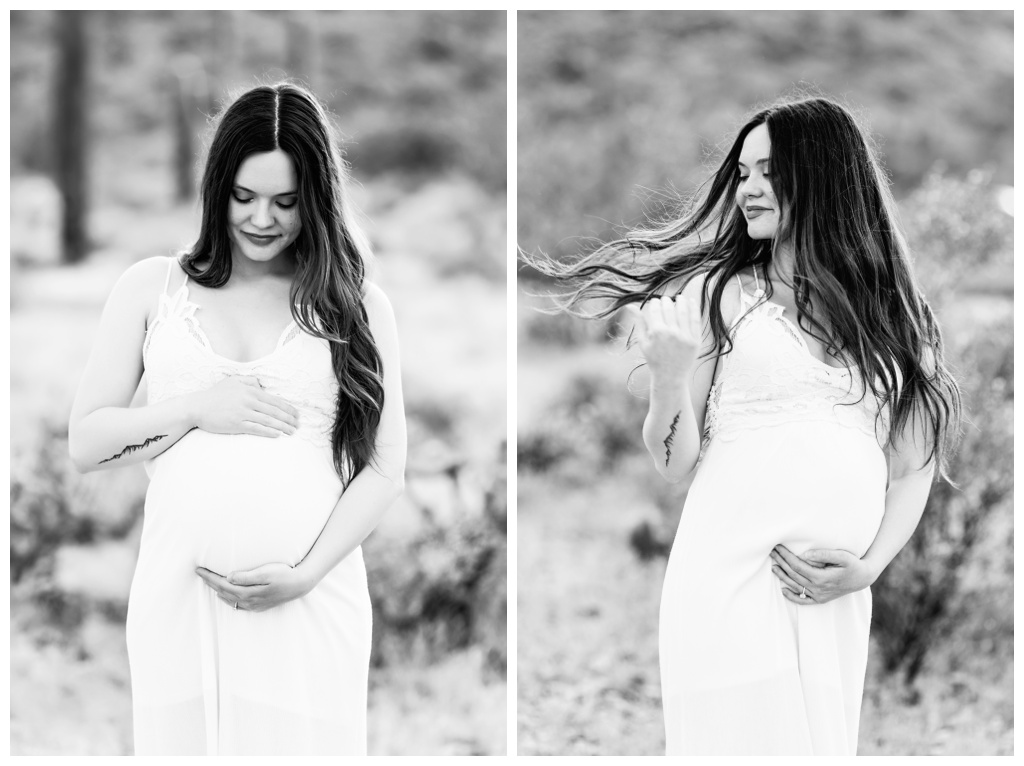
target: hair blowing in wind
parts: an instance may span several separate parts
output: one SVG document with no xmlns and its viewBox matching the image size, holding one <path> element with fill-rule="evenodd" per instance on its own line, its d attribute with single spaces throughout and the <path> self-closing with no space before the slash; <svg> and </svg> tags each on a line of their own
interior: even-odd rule
<svg viewBox="0 0 1024 766">
<path fill-rule="evenodd" d="M 694 277 L 706 275 L 700 310 L 708 313 L 718 353 L 728 353 L 732 344 L 720 312 L 724 288 L 739 271 L 755 266 L 767 268 L 780 241 L 792 244 L 794 252 L 793 288 L 801 324 L 834 355 L 859 369 L 867 391 L 890 409 L 888 444 L 908 427 L 924 429 L 930 444 L 926 462 L 937 460 L 941 477 L 960 430 L 961 405 L 959 388 L 944 358 L 942 336 L 932 311 L 913 274 L 909 249 L 901 230 L 895 202 L 875 150 L 851 113 L 830 99 L 817 97 L 777 103 L 758 112 L 742 127 L 724 159 L 680 217 L 639 227 L 583 256 L 564 262 L 524 254 L 524 261 L 567 287 L 556 298 L 561 308 L 583 318 L 605 318 L 625 306 L 668 292 L 677 293 Z M 740 180 L 738 162 L 745 137 L 758 125 L 766 125 L 771 141 L 770 170 L 773 190 L 787 212 L 773 240 L 753 240 L 735 200 Z M 773 295 L 769 279 L 766 296 Z"/>
</svg>

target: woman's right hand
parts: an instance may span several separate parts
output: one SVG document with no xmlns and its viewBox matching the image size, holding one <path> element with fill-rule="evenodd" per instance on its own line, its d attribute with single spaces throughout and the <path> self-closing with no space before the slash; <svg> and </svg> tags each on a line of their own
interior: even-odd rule
<svg viewBox="0 0 1024 766">
<path fill-rule="evenodd" d="M 286 401 L 265 391 L 256 376 L 229 376 L 208 389 L 191 394 L 195 422 L 197 427 L 205 431 L 222 434 L 249 434 L 274 438 L 283 434 L 294 434 L 298 426 L 298 410 Z"/>
<path fill-rule="evenodd" d="M 639 311 L 639 345 L 655 380 L 664 381 L 679 380 L 693 368 L 700 343 L 701 320 L 698 310 L 681 296 L 676 300 L 667 296 L 650 299 Z"/>
</svg>

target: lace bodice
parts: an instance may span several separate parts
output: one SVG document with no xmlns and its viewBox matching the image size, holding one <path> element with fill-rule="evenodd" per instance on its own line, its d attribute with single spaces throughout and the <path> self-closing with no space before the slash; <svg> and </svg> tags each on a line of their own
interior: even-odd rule
<svg viewBox="0 0 1024 766">
<path fill-rule="evenodd" d="M 166 288 L 160 297 L 157 316 L 147 330 L 143 350 L 143 359 L 148 381 L 148 403 L 152 404 L 174 397 L 206 389 L 227 377 L 235 375 L 254 375 L 268 392 L 286 400 L 299 410 L 299 427 L 294 436 L 329 449 L 335 413 L 338 387 L 327 342 L 303 332 L 293 321 L 283 331 L 273 352 L 251 362 L 238 362 L 217 354 L 202 329 L 197 312 L 201 313 L 200 307 L 190 301 L 186 276 L 185 282 L 171 295 Z"/>
<path fill-rule="evenodd" d="M 715 439 L 732 440 L 745 430 L 782 425 L 796 421 L 823 421 L 858 430 L 883 442 L 887 426 L 885 415 L 876 422 L 878 403 L 869 389 L 865 394 L 862 377 L 857 368 L 835 368 L 813 357 L 802 334 L 783 314 L 783 306 L 766 300 L 764 291 L 758 287 L 751 296 L 737 279 L 741 307 L 731 329 L 733 349 L 721 358 L 719 372 L 709 394 L 706 413 L 703 450 Z"/>
</svg>

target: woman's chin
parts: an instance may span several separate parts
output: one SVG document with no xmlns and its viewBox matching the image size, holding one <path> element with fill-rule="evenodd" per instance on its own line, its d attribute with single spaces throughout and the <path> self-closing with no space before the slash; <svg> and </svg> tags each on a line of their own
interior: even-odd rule
<svg viewBox="0 0 1024 766">
<path fill-rule="evenodd" d="M 758 240 L 768 240 L 773 238 L 774 234 L 774 230 L 766 230 L 753 227 L 748 227 L 748 235 L 751 239 Z"/>
</svg>

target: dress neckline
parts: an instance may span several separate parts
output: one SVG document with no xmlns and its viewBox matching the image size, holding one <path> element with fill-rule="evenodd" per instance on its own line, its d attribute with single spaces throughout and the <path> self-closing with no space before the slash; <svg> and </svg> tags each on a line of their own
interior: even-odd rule
<svg viewBox="0 0 1024 766">
<path fill-rule="evenodd" d="M 298 327 L 293 317 L 280 333 L 274 348 L 271 352 L 252 360 L 244 361 L 233 359 L 217 352 L 203 328 L 199 317 L 195 312 L 202 307 L 189 299 L 187 280 L 179 288 L 176 295 L 168 298 L 173 304 L 178 294 L 182 294 L 182 300 L 183 306 L 192 308 L 191 317 L 195 331 L 202 338 L 196 338 L 192 336 L 195 341 L 210 354 L 225 362 L 239 366 L 252 366 L 265 361 L 275 356 L 284 347 L 286 339 L 294 327 Z"/>
<path fill-rule="evenodd" d="M 768 299 L 764 290 L 757 279 L 757 268 L 755 265 L 753 272 L 756 286 L 752 294 L 748 294 L 740 279 L 740 291 L 743 296 L 753 301 L 750 310 L 754 310 L 762 305 L 775 307 L 779 310 L 773 316 L 786 324 L 797 342 L 811 361 L 828 371 L 840 375 L 851 376 L 860 371 L 856 365 L 844 366 L 836 366 L 816 357 L 811 351 L 808 343 L 801 329 L 791 320 L 786 315 L 786 307 L 780 303 Z"/>
</svg>

